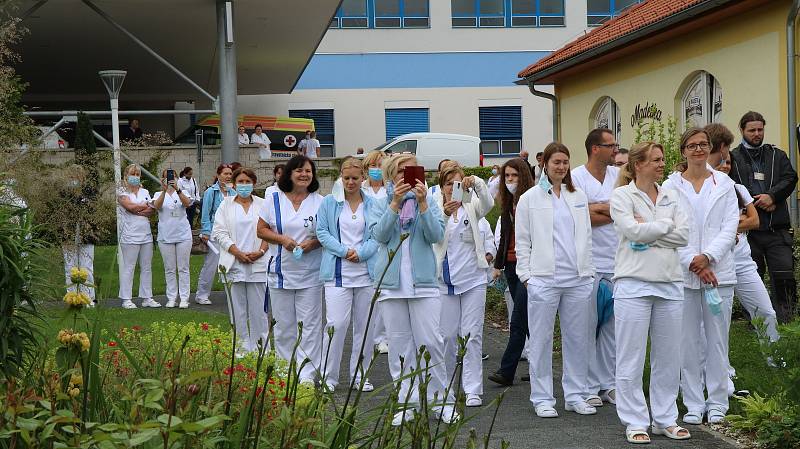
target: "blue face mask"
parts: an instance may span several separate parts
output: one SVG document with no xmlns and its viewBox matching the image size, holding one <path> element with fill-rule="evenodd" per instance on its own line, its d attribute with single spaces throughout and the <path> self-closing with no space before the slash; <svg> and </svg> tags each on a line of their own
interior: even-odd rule
<svg viewBox="0 0 800 449">
<path fill-rule="evenodd" d="M 492 169 L 491 171 L 492 175 L 497 175 L 498 173 L 497 169 Z"/>
<path fill-rule="evenodd" d="M 547 192 L 550 192 L 553 186 L 549 179 L 546 172 L 542 171 L 539 181 L 538 186 L 540 187 Z"/>
<path fill-rule="evenodd" d="M 134 186 L 139 186 L 140 184 L 140 176 L 130 175 L 127 178 L 127 180 L 128 184 Z"/>
<path fill-rule="evenodd" d="M 236 191 L 239 196 L 243 198 L 248 198 L 251 194 L 253 190 L 253 185 L 251 184 L 241 184 L 236 186 Z"/>
<path fill-rule="evenodd" d="M 368 174 L 370 179 L 375 181 L 379 181 L 382 180 L 382 170 L 379 168 L 369 168 L 368 170 Z"/>
<path fill-rule="evenodd" d="M 637 251 L 644 251 L 648 249 L 649 249 L 650 245 L 646 243 L 632 242 L 630 242 L 629 245 L 632 250 Z"/>
<path fill-rule="evenodd" d="M 719 315 L 721 312 L 721 308 L 722 300 L 720 296 L 717 288 L 712 286 L 707 286 L 703 291 L 703 295 L 705 300 L 709 307 L 709 308 L 713 315 Z"/>
</svg>

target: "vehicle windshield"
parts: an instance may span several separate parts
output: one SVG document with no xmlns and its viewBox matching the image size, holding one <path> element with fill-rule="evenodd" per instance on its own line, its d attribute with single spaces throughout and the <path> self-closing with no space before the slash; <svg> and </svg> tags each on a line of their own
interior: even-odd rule
<svg viewBox="0 0 800 449">
<path fill-rule="evenodd" d="M 382 151 L 388 146 L 397 140 L 397 138 L 393 138 L 393 139 L 387 141 L 383 144 L 375 148 L 373 151 Z"/>
</svg>

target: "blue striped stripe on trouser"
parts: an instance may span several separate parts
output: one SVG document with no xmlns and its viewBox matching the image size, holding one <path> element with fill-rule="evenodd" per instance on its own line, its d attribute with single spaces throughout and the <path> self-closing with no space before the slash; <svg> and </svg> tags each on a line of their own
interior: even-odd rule
<svg viewBox="0 0 800 449">
<path fill-rule="evenodd" d="M 276 219 L 276 226 L 278 234 L 282 234 L 282 221 L 279 196 L 278 192 L 273 192 L 273 200 Z M 281 270 L 282 245 L 279 244 L 277 255 L 275 258 L 275 268 L 278 279 L 278 288 L 283 288 L 283 277 Z M 269 309 L 269 288 L 266 289 L 264 304 L 264 310 L 266 314 Z M 271 266 L 268 266 L 268 274 Z"/>
<path fill-rule="evenodd" d="M 447 286 L 448 290 L 448 295 L 455 295 L 454 288 L 451 282 L 448 256 L 446 253 L 443 263 L 443 277 L 444 281 Z"/>
</svg>

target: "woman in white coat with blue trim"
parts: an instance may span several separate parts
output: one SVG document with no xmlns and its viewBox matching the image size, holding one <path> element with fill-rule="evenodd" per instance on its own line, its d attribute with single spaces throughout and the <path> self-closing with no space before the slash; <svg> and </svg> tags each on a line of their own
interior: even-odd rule
<svg viewBox="0 0 800 449">
<path fill-rule="evenodd" d="M 710 423 L 720 423 L 728 411 L 728 334 L 727 317 L 730 313 L 736 277 L 733 251 L 739 218 L 739 211 L 733 181 L 725 174 L 708 168 L 707 161 L 711 148 L 707 133 L 700 128 L 691 128 L 683 134 L 680 147 L 686 162 L 686 169 L 670 175 L 664 186 L 678 192 L 679 201 L 690 220 L 689 245 L 679 250 L 684 274 L 684 299 L 681 386 L 683 402 L 687 409 L 682 421 L 688 424 L 701 424 L 706 412 Z M 704 394 L 701 330 L 705 334 L 706 346 L 705 383 L 707 399 Z"/>
<path fill-rule="evenodd" d="M 347 329 L 352 317 L 353 334 L 350 361 L 350 377 L 354 388 L 371 392 L 374 388 L 364 374 L 372 361 L 374 320 L 368 327 L 371 305 L 375 290 L 373 286 L 374 272 L 374 255 L 377 250 L 377 243 L 371 238 L 367 220 L 375 201 L 362 190 L 361 184 L 364 179 L 361 160 L 348 156 L 342 161 L 340 172 L 343 191 L 335 188 L 333 193 L 325 197 L 318 212 L 317 236 L 323 248 L 319 279 L 325 283 L 326 327 L 323 339 L 323 380 L 329 390 L 334 390 L 339 382 L 339 373 Z M 362 353 L 364 357 L 359 367 L 359 358 Z"/>
<path fill-rule="evenodd" d="M 268 318 L 265 306 L 267 259 L 265 255 L 267 248 L 267 243 L 257 237 L 257 226 L 259 219 L 259 212 L 263 206 L 264 199 L 251 194 L 257 179 L 255 172 L 247 168 L 239 168 L 233 174 L 233 186 L 236 196 L 226 196 L 216 212 L 211 238 L 221 249 L 219 265 L 225 269 L 224 279 L 231 283 L 229 301 L 237 335 L 240 341 L 239 354 L 257 351 L 259 339 L 264 347 L 268 338 Z"/>
<path fill-rule="evenodd" d="M 480 220 L 494 207 L 494 201 L 483 180 L 474 176 L 466 176 L 457 162 L 449 161 L 441 165 L 439 176 L 439 189 L 432 195 L 443 211 L 446 224 L 443 239 L 434 245 L 437 258 L 437 267 L 441 271 L 439 287 L 442 301 L 440 324 L 445 346 L 445 364 L 450 379 L 456 370 L 459 336 L 463 338 L 469 336 L 464 357 L 461 379 L 466 397 L 466 405 L 472 407 L 481 406 L 483 390 L 482 343 L 488 267 L 485 245 L 486 237 L 480 230 Z M 454 182 L 460 182 L 464 200 L 453 200 Z"/>
<path fill-rule="evenodd" d="M 553 327 L 558 312 L 561 328 L 563 369 L 562 384 L 565 398 L 565 409 L 583 415 L 596 414 L 596 409 L 584 400 L 589 396 L 587 389 L 590 295 L 593 287 L 592 234 L 586 194 L 572 185 L 569 163 L 569 150 L 562 144 L 554 142 L 546 146 L 543 157 L 544 169 L 538 185 L 524 193 L 518 203 L 515 216 L 517 275 L 525 285 L 528 293 L 528 315 L 530 335 L 529 363 L 531 386 L 531 399 L 538 417 L 555 419 L 558 415 L 554 407 L 552 365 Z"/>
</svg>

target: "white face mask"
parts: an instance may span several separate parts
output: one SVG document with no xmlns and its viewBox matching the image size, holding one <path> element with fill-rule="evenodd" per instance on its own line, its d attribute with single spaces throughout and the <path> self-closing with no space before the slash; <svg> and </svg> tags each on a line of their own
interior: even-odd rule
<svg viewBox="0 0 800 449">
<path fill-rule="evenodd" d="M 515 194 L 515 193 L 517 189 L 517 183 L 505 183 L 506 187 L 511 194 Z"/>
</svg>

